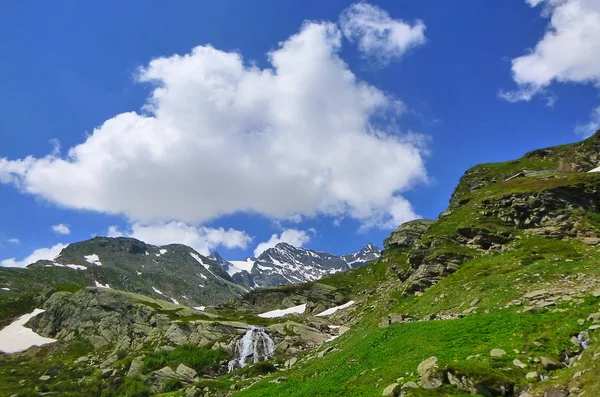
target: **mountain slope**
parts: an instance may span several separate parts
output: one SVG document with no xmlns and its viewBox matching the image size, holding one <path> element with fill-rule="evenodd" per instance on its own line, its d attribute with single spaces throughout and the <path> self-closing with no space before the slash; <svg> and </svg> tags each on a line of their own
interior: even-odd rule
<svg viewBox="0 0 600 397">
<path fill-rule="evenodd" d="M 346 284 L 358 301 L 345 316 L 355 319 L 353 328 L 317 353 L 305 355 L 286 375 L 286 383 L 270 383 L 271 377 L 241 392 L 240 396 L 314 395 L 327 396 L 359 395 L 364 396 L 508 396 L 531 397 L 600 395 L 600 267 L 600 174 L 587 172 L 599 166 L 600 136 L 599 132 L 584 142 L 534 151 L 515 161 L 477 166 L 467 172 L 454 193 L 449 207 L 436 221 L 416 226 L 425 233 L 416 237 L 414 245 L 402 244 L 412 225 L 402 227 L 391 236 L 379 261 L 360 270 L 365 271 L 386 267 L 386 276 L 372 279 L 374 292 L 363 294 L 352 285 L 364 278 L 344 279 L 349 273 L 337 274 L 320 281 Z"/>
<path fill-rule="evenodd" d="M 160 247 L 154 246 L 132 238 L 116 238 L 98 237 L 93 239 L 68 245 L 54 261 L 39 261 L 25 269 L 0 268 L 0 284 L 14 291 L 30 288 L 32 283 L 42 286 L 53 284 L 69 283 L 84 286 L 106 287 L 133 292 L 190 306 L 202 306 L 218 304 L 246 292 L 244 288 L 234 283 L 215 261 L 201 255 L 189 247 L 175 244 Z"/>
</svg>

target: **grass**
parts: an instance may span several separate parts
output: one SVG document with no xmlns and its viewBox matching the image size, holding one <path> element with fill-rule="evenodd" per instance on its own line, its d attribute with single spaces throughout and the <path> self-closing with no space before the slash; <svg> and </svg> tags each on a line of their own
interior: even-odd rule
<svg viewBox="0 0 600 397">
<path fill-rule="evenodd" d="M 148 372 L 169 366 L 174 370 L 179 364 L 183 364 L 195 370 L 200 374 L 206 373 L 215 372 L 219 369 L 219 362 L 227 358 L 227 354 L 223 350 L 218 350 L 202 348 L 189 344 L 177 346 L 173 351 L 161 351 L 149 353 L 144 360 L 143 367 L 143 372 Z"/>
</svg>

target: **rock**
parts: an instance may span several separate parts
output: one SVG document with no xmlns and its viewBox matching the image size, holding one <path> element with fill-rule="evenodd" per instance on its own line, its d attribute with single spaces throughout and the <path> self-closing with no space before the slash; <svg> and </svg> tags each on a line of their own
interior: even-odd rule
<svg viewBox="0 0 600 397">
<path fill-rule="evenodd" d="M 185 397 L 195 397 L 199 395 L 199 390 L 195 387 L 197 386 L 192 386 L 186 389 L 185 390 Z"/>
<path fill-rule="evenodd" d="M 197 375 L 197 372 L 193 369 L 183 364 L 181 364 L 176 368 L 176 373 L 181 379 L 190 381 L 194 379 Z"/>
<path fill-rule="evenodd" d="M 401 389 L 414 388 L 419 388 L 418 384 L 413 381 L 411 381 L 404 383 L 401 387 Z"/>
<path fill-rule="evenodd" d="M 432 389 L 442 386 L 443 374 L 438 368 L 438 359 L 434 356 L 422 361 L 417 368 L 417 371 L 420 376 L 420 381 L 417 383 L 422 387 L 428 389 Z"/>
<path fill-rule="evenodd" d="M 389 237 L 384 240 L 383 244 L 385 249 L 396 247 L 412 247 L 427 231 L 433 222 L 433 220 L 419 219 L 401 224 Z"/>
<path fill-rule="evenodd" d="M 296 357 L 294 357 L 290 359 L 286 361 L 285 360 L 284 367 L 288 369 L 290 368 L 298 362 L 296 361 L 298 361 Z"/>
<path fill-rule="evenodd" d="M 478 298 L 476 298 L 472 300 L 470 304 L 471 307 L 475 306 L 478 302 L 479 304 L 480 299 Z"/>
<path fill-rule="evenodd" d="M 326 348 L 325 349 L 318 353 L 317 357 L 319 358 L 323 358 L 325 355 L 334 350 L 335 349 L 331 346 L 330 346 Z"/>
<path fill-rule="evenodd" d="M 284 383 L 288 381 L 289 380 L 285 377 L 279 377 L 279 378 L 269 381 L 269 383 L 277 383 L 275 384 Z"/>
<path fill-rule="evenodd" d="M 131 363 L 129 370 L 128 369 L 127 377 L 133 377 L 139 374 L 140 374 L 142 366 L 144 361 L 145 355 L 141 355 L 134 358 Z"/>
<path fill-rule="evenodd" d="M 536 290 L 529 292 L 524 295 L 524 298 L 529 299 L 538 299 L 542 297 L 546 296 L 550 293 L 548 292 L 550 291 L 543 289 L 539 290 Z"/>
<path fill-rule="evenodd" d="M 178 378 L 178 376 L 175 371 L 173 371 L 170 367 L 166 366 L 154 372 L 155 375 L 160 378 Z"/>
<path fill-rule="evenodd" d="M 542 356 L 540 358 L 542 366 L 547 370 L 553 370 L 557 369 L 561 367 L 561 364 L 557 362 L 557 361 L 553 359 L 548 357 Z"/>
<path fill-rule="evenodd" d="M 382 396 L 387 397 L 394 397 L 398 395 L 397 390 L 397 389 L 399 386 L 399 384 L 398 383 L 394 383 L 392 384 L 391 384 L 385 388 L 382 394 Z"/>
<path fill-rule="evenodd" d="M 561 389 L 554 389 L 544 392 L 544 397 L 568 397 L 567 392 Z"/>
<path fill-rule="evenodd" d="M 501 357 L 505 355 L 507 353 L 502 349 L 495 348 L 490 351 L 490 356 L 495 357 Z"/>
<path fill-rule="evenodd" d="M 101 377 L 104 379 L 108 378 L 113 375 L 114 371 L 113 369 L 103 369 L 101 373 Z"/>
<path fill-rule="evenodd" d="M 338 335 L 340 335 L 340 336 L 344 334 L 350 330 L 350 327 L 344 326 L 340 326 L 340 328 L 338 330 Z"/>
<path fill-rule="evenodd" d="M 525 376 L 526 379 L 538 379 L 538 373 L 534 371 L 527 373 Z"/>
<path fill-rule="evenodd" d="M 600 329 L 600 324 L 596 324 L 594 325 L 590 325 L 592 326 L 588 327 L 588 330 L 593 331 L 598 330 L 596 329 Z"/>
<path fill-rule="evenodd" d="M 587 320 L 595 323 L 598 322 L 600 322 L 600 312 L 596 312 L 598 313 L 593 313 L 588 316 Z"/>
<path fill-rule="evenodd" d="M 51 379 L 51 377 L 47 375 L 43 375 L 38 378 L 38 379 L 42 381 L 47 381 Z"/>
<path fill-rule="evenodd" d="M 519 360 L 518 359 L 514 359 L 512 363 L 516 366 L 523 369 L 527 367 L 527 365 L 523 363 Z"/>
</svg>

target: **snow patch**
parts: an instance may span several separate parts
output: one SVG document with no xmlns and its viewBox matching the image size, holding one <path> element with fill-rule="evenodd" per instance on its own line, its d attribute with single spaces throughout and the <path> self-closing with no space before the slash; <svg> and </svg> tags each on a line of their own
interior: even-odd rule
<svg viewBox="0 0 600 397">
<path fill-rule="evenodd" d="M 244 261 L 229 261 L 230 264 L 234 266 L 233 267 L 232 269 L 231 265 L 227 271 L 230 276 L 232 276 L 237 273 L 244 271 L 251 272 L 254 262 L 252 259 L 249 258 Z"/>
<path fill-rule="evenodd" d="M 257 316 L 264 318 L 277 318 L 285 316 L 289 314 L 303 314 L 306 308 L 306 304 L 296 306 L 285 309 L 278 309 L 260 314 Z"/>
<path fill-rule="evenodd" d="M 591 173 L 596 172 L 600 172 L 600 166 L 596 168 L 589 171 L 587 172 Z"/>
<path fill-rule="evenodd" d="M 203 288 L 206 286 L 199 284 L 199 287 Z"/>
<path fill-rule="evenodd" d="M 4 288 L 0 288 L 2 290 L 6 291 L 10 291 L 10 289 L 6 287 L 2 287 Z"/>
<path fill-rule="evenodd" d="M 70 264 L 67 264 L 66 267 L 76 270 L 87 270 L 87 268 L 86 266 Z"/>
<path fill-rule="evenodd" d="M 138 271 L 136 271 L 136 273 L 138 276 L 142 275 L 142 273 Z"/>
<path fill-rule="evenodd" d="M 208 279 L 205 275 L 201 274 L 199 274 L 200 277 L 206 280 Z"/>
<path fill-rule="evenodd" d="M 56 342 L 56 339 L 42 337 L 29 328 L 23 326 L 32 318 L 45 311 L 41 309 L 36 309 L 32 312 L 24 315 L 20 317 L 15 321 L 1 330 L 0 331 L 0 351 L 6 353 L 14 353 L 23 351 L 33 346 L 40 346 L 51 343 Z"/>
<path fill-rule="evenodd" d="M 161 291 L 154 287 L 152 287 L 153 291 L 158 294 L 163 295 L 164 295 Z"/>
<path fill-rule="evenodd" d="M 98 266 L 102 266 L 102 263 L 101 263 L 98 255 L 96 254 L 91 254 L 93 255 L 88 255 L 84 256 L 85 260 L 90 263 Z"/>
<path fill-rule="evenodd" d="M 333 307 L 315 315 L 316 316 L 328 316 L 333 314 L 340 310 L 346 309 L 347 308 L 351 306 L 356 302 L 354 301 L 350 301 L 345 304 L 339 306 Z"/>
<path fill-rule="evenodd" d="M 176 305 L 180 305 L 178 301 L 176 299 L 172 298 L 170 298 L 172 302 Z"/>
<path fill-rule="evenodd" d="M 204 306 L 199 306 L 197 307 L 192 307 L 196 310 L 200 311 L 204 311 L 206 307 Z"/>
<path fill-rule="evenodd" d="M 155 253 L 155 256 L 159 257 L 160 256 L 166 254 L 168 251 L 165 249 L 161 249 L 160 248 L 159 253 Z"/>
<path fill-rule="evenodd" d="M 99 288 L 105 288 L 110 289 L 110 287 L 108 283 L 106 284 L 99 283 L 98 281 L 94 281 L 96 287 Z"/>
</svg>

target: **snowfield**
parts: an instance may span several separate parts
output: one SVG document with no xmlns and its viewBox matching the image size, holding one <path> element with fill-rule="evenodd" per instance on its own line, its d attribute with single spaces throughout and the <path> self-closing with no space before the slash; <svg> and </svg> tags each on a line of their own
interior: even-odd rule
<svg viewBox="0 0 600 397">
<path fill-rule="evenodd" d="M 340 310 L 346 309 L 355 303 L 355 301 L 350 301 L 346 303 L 346 304 L 334 307 L 333 307 L 315 315 L 316 316 L 328 316 L 333 314 Z"/>
<path fill-rule="evenodd" d="M 31 329 L 24 326 L 30 319 L 45 311 L 41 309 L 36 309 L 32 312 L 24 315 L 12 323 L 1 330 L 0 331 L 0 352 L 9 353 L 14 353 L 23 351 L 33 346 L 40 346 L 51 343 L 56 342 L 55 339 L 43 337 L 36 333 Z"/>
<path fill-rule="evenodd" d="M 291 314 L 303 314 L 306 308 L 306 304 L 296 306 L 285 309 L 278 309 L 260 314 L 257 316 L 264 318 L 277 318 L 285 316 Z"/>
<path fill-rule="evenodd" d="M 90 263 L 98 266 L 102 266 L 102 263 L 101 263 L 98 255 L 96 254 L 91 254 L 93 255 L 88 255 L 84 256 L 85 260 Z"/>
</svg>

